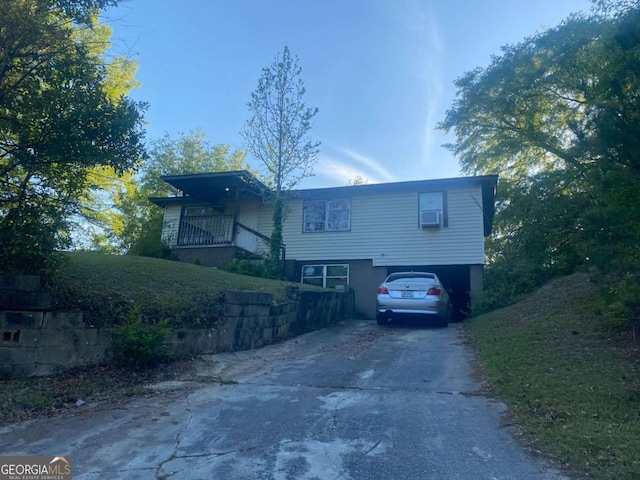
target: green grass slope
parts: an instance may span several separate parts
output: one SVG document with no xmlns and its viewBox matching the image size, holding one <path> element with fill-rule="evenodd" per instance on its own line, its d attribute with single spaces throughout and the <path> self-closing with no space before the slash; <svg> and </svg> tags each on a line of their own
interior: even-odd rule
<svg viewBox="0 0 640 480">
<path fill-rule="evenodd" d="M 190 264 L 143 257 L 110 255 L 74 252 L 66 255 L 68 261 L 53 282 L 52 292 L 63 308 L 84 309 L 86 320 L 94 326 L 111 326 L 121 324 L 135 306 L 146 320 L 151 323 L 168 318 L 174 326 L 200 327 L 209 325 L 216 314 L 223 292 L 229 290 L 252 290 L 273 293 L 277 300 L 285 299 L 285 288 L 289 283 L 229 273 L 221 270 Z"/>
<path fill-rule="evenodd" d="M 595 296 L 598 286 L 590 282 L 587 274 L 576 274 L 552 281 L 518 303 L 470 320 L 466 326 L 476 344 L 493 391 L 509 405 L 519 425 L 523 427 L 529 441 L 579 472 L 585 472 L 595 479 L 640 480 L 640 358 L 638 347 L 619 335 L 604 331 L 595 312 Z"/>
</svg>

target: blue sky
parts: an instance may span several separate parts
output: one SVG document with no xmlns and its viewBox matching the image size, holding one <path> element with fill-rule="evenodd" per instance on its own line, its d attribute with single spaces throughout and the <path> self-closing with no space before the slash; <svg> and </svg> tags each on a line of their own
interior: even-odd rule
<svg viewBox="0 0 640 480">
<path fill-rule="evenodd" d="M 319 108 L 311 134 L 323 144 L 314 177 L 304 180 L 300 188 L 340 186 L 359 175 L 373 183 L 460 176 L 458 161 L 440 145 L 452 140 L 434 128 L 455 99 L 454 80 L 470 69 L 488 66 L 491 56 L 500 54 L 501 45 L 516 43 L 542 29 L 557 25 L 572 12 L 590 10 L 589 0 L 182 0 L 127 0 L 103 16 L 115 31 L 112 38 L 115 54 L 126 54 L 139 61 L 138 79 L 143 85 L 131 93 L 132 98 L 149 102 L 147 139 L 155 139 L 167 132 L 173 137 L 200 127 L 211 142 L 243 147 L 240 133 L 250 115 L 247 104 L 264 67 L 269 66 L 286 44 L 298 58 L 307 92 L 304 99 L 307 106 Z M 247 157 L 255 169 L 262 165 Z"/>
</svg>

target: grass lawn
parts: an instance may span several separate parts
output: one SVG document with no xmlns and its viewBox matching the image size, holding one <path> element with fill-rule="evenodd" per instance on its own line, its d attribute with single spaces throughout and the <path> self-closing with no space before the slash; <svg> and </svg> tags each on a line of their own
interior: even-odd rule
<svg viewBox="0 0 640 480">
<path fill-rule="evenodd" d="M 606 332 L 594 311 L 594 296 L 598 287 L 589 281 L 587 274 L 577 274 L 553 281 L 516 304 L 472 319 L 466 325 L 477 347 L 494 393 L 508 404 L 515 416 L 518 424 L 524 428 L 527 440 L 577 471 L 587 473 L 596 479 L 640 480 L 640 345 L 632 343 L 630 335 Z"/>
<path fill-rule="evenodd" d="M 83 309 L 86 320 L 96 327 L 116 325 L 124 321 L 133 307 L 137 307 L 148 322 L 154 323 L 165 318 L 170 320 L 174 326 L 198 327 L 207 326 L 214 320 L 223 292 L 229 290 L 252 290 L 273 293 L 277 301 L 285 299 L 285 288 L 292 283 L 234 274 L 203 266 L 144 257 L 111 255 L 75 252 L 65 255 L 68 260 L 51 287 L 52 292 L 65 309 Z"/>
</svg>

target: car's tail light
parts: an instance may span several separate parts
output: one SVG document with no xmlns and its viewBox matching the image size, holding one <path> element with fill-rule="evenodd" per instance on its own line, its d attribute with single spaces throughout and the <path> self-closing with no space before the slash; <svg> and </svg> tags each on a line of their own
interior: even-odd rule
<svg viewBox="0 0 640 480">
<path fill-rule="evenodd" d="M 433 287 L 427 291 L 427 295 L 441 296 L 442 290 L 439 288 Z"/>
<path fill-rule="evenodd" d="M 384 287 L 379 287 L 378 290 L 378 294 L 389 294 L 389 292 L 388 288 Z"/>
</svg>

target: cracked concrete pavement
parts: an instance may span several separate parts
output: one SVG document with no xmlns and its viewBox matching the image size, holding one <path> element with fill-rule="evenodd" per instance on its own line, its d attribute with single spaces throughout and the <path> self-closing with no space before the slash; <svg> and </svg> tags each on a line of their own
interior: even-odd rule
<svg viewBox="0 0 640 480">
<path fill-rule="evenodd" d="M 220 379 L 218 384 L 169 382 L 151 387 L 165 392 L 161 395 L 135 400 L 110 409 L 82 408 L 70 416 L 35 420 L 0 428 L 0 451 L 2 455 L 64 455 L 73 458 L 74 479 L 276 479 L 425 479 L 558 480 L 566 478 L 539 458 L 530 457 L 501 424 L 505 405 L 483 395 L 482 387 L 473 376 L 470 351 L 461 343 L 461 325 L 440 329 L 412 325 L 381 328 L 369 321 L 350 321 L 258 350 L 201 357 L 199 374 Z"/>
</svg>

